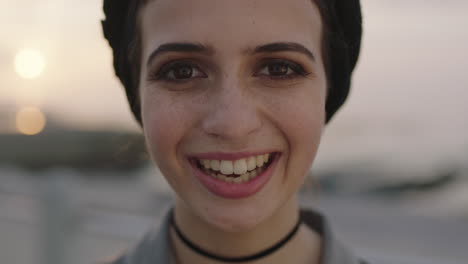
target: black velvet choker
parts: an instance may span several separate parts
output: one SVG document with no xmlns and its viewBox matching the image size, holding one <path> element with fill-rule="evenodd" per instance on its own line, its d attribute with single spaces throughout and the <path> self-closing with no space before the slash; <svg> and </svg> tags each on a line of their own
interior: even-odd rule
<svg viewBox="0 0 468 264">
<path fill-rule="evenodd" d="M 188 247 L 198 254 L 206 257 L 211 259 L 223 262 L 242 262 L 253 261 L 267 256 L 273 253 L 279 249 L 289 241 L 297 232 L 301 223 L 302 223 L 302 218 L 298 216 L 298 221 L 290 232 L 282 239 L 270 247 L 257 253 L 248 256 L 238 257 L 226 257 L 217 255 L 209 252 L 201 248 L 189 240 L 181 231 L 176 224 L 174 219 L 174 215 L 173 210 L 170 215 L 170 223 L 180 240 Z"/>
</svg>

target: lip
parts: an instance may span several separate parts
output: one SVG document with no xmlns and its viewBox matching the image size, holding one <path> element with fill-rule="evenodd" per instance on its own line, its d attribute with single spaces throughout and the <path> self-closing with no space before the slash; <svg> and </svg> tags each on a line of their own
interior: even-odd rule
<svg viewBox="0 0 468 264">
<path fill-rule="evenodd" d="M 235 160 L 251 156 L 252 153 L 237 153 L 233 154 L 219 153 L 213 153 L 198 155 L 189 159 L 190 166 L 195 176 L 199 181 L 207 190 L 216 195 L 228 199 L 239 199 L 248 197 L 253 195 L 260 191 L 266 184 L 272 176 L 279 160 L 281 156 L 281 152 L 259 152 L 259 154 L 253 154 L 254 155 L 260 155 L 270 153 L 274 153 L 273 160 L 267 169 L 250 181 L 242 183 L 229 183 L 215 178 L 205 173 L 205 172 L 198 168 L 196 159 L 212 159 Z"/>
<path fill-rule="evenodd" d="M 238 152 L 234 153 L 218 152 L 214 152 L 204 153 L 191 155 L 189 156 L 193 159 L 194 158 L 202 160 L 202 159 L 209 160 L 228 160 L 233 161 L 254 156 L 262 155 L 270 153 L 280 153 L 277 151 L 258 151 L 256 152 Z"/>
</svg>

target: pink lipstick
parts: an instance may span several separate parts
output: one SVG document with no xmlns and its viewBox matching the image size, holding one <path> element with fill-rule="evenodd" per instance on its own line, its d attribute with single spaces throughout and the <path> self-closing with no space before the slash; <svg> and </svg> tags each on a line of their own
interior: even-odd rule
<svg viewBox="0 0 468 264">
<path fill-rule="evenodd" d="M 189 159 L 192 170 L 195 176 L 206 189 L 212 193 L 218 196 L 229 199 L 239 199 L 248 197 L 253 195 L 260 191 L 266 184 L 272 176 L 281 155 L 279 152 L 265 152 L 261 153 L 237 153 L 233 154 L 229 153 L 210 153 L 202 154 L 190 157 Z M 241 177 L 238 175 L 216 175 L 216 171 L 211 171 L 200 165 L 201 160 L 226 160 L 233 161 L 254 156 L 262 155 L 263 154 L 270 153 L 270 158 L 268 162 L 262 166 L 250 172 L 251 178 L 245 181 L 239 182 L 241 180 L 236 178 Z M 229 177 L 231 181 L 225 181 Z"/>
</svg>

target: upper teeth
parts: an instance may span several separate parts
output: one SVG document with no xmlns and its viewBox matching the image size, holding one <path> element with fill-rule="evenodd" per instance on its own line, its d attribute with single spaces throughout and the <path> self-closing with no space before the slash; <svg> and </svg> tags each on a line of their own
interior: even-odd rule
<svg viewBox="0 0 468 264">
<path fill-rule="evenodd" d="M 253 156 L 243 159 L 233 161 L 227 160 L 201 160 L 201 164 L 204 168 L 209 169 L 216 171 L 220 171 L 222 174 L 229 175 L 234 174 L 238 175 L 242 175 L 249 171 L 255 170 L 257 167 L 261 167 L 270 160 L 270 154 L 265 154 L 263 155 Z"/>
</svg>

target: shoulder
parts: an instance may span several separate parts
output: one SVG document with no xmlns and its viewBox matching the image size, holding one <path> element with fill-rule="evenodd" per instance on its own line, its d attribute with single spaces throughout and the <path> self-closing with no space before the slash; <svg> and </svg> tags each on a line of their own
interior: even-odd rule
<svg viewBox="0 0 468 264">
<path fill-rule="evenodd" d="M 334 233 L 326 218 L 322 215 L 316 211 L 311 209 L 301 209 L 301 217 L 303 221 L 309 228 L 313 230 L 321 236 L 322 241 L 321 264 L 369 264 L 368 262 L 363 260 L 355 255 L 352 250 L 343 244 L 336 238 Z"/>
<path fill-rule="evenodd" d="M 129 255 L 125 252 L 121 252 L 113 256 L 102 259 L 95 263 L 96 264 L 126 264 L 128 263 L 126 260 L 128 256 Z"/>
<path fill-rule="evenodd" d="M 171 263 L 171 250 L 168 237 L 169 231 L 169 221 L 170 211 L 168 210 L 165 217 L 161 220 L 159 224 L 149 230 L 136 246 L 117 257 L 107 261 L 99 263 L 97 264 L 143 264 L 166 263 Z"/>
<path fill-rule="evenodd" d="M 127 263 L 124 258 L 124 256 L 121 256 L 116 259 L 111 260 L 107 260 L 96 263 L 98 264 L 125 264 Z"/>
</svg>

